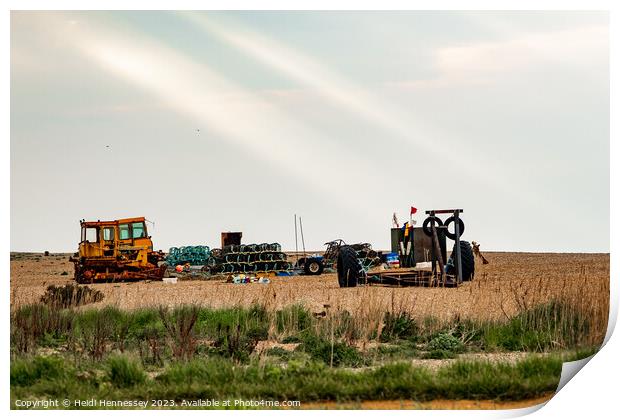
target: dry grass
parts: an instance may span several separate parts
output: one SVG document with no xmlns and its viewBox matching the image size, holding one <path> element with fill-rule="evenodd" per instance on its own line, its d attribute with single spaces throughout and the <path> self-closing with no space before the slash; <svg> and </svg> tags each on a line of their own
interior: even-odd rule
<svg viewBox="0 0 620 420">
<path fill-rule="evenodd" d="M 92 286 L 105 294 L 104 301 L 92 305 L 100 307 L 111 305 L 126 309 L 164 305 L 192 304 L 215 307 L 262 305 L 267 309 L 279 309 L 297 302 L 316 312 L 329 311 L 336 313 L 346 309 L 352 316 L 357 328 L 369 331 L 381 328 L 381 320 L 385 312 L 408 313 L 419 319 L 430 316 L 445 320 L 455 319 L 504 320 L 539 304 L 555 300 L 567 303 L 573 308 L 587 314 L 594 329 L 593 336 L 603 337 L 606 330 L 609 308 L 609 254 L 541 254 L 519 253 L 484 253 L 491 263 L 487 265 L 478 264 L 475 280 L 456 289 L 418 288 L 394 288 L 371 286 L 346 289 L 339 288 L 334 274 L 326 274 L 316 277 L 297 276 L 273 278 L 271 284 L 231 284 L 220 281 L 186 281 L 175 284 L 151 283 L 104 284 Z M 54 257 L 44 257 L 36 261 L 32 258 L 11 260 L 11 308 L 39 301 L 48 284 L 66 284 L 71 278 L 71 267 L 66 259 L 58 260 Z M 59 276 L 64 269 L 70 272 L 70 276 Z"/>
</svg>

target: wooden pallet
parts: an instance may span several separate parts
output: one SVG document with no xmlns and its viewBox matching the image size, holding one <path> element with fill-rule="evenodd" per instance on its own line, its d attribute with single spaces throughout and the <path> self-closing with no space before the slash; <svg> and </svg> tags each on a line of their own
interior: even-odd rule
<svg viewBox="0 0 620 420">
<path fill-rule="evenodd" d="M 441 275 L 435 276 L 431 271 L 425 270 L 407 269 L 409 270 L 390 270 L 373 272 L 368 274 L 367 278 L 368 284 L 384 286 L 399 287 L 457 287 L 462 283 L 457 281 L 456 276 L 449 275 L 445 275 L 445 280 L 441 281 Z"/>
</svg>

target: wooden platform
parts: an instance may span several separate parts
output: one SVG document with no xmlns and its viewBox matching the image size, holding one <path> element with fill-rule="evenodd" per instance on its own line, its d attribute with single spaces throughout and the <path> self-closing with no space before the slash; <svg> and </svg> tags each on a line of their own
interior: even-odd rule
<svg viewBox="0 0 620 420">
<path fill-rule="evenodd" d="M 367 274 L 368 284 L 374 285 L 398 287 L 458 287 L 461 283 L 457 281 L 456 276 L 446 275 L 443 282 L 439 274 L 436 278 L 430 270 L 421 270 L 413 268 L 414 269 L 405 269 L 389 270 L 372 272 Z"/>
</svg>

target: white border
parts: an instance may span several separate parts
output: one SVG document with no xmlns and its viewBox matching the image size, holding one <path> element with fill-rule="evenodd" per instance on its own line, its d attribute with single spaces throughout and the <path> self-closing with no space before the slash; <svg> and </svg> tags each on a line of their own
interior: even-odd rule
<svg viewBox="0 0 620 420">
<path fill-rule="evenodd" d="M 3 36 L 2 51 L 5 62 L 2 68 L 3 83 L 2 120 L 3 141 L 2 172 L 6 181 L 2 186 L 5 197 L 10 197 L 10 131 L 9 127 L 10 81 L 9 75 L 10 45 L 10 10 L 35 10 L 39 9 L 92 10 L 112 9 L 121 10 L 140 10 L 145 6 L 153 10 L 188 10 L 211 9 L 241 10 L 245 9 L 330 10 L 576 10 L 609 10 L 611 40 L 618 39 L 618 20 L 613 13 L 619 10 L 612 1 L 562 1 L 558 0 L 536 1 L 531 0 L 515 1 L 410 1 L 398 0 L 368 1 L 297 1 L 273 0 L 269 1 L 231 0 L 198 1 L 194 0 L 167 1 L 155 0 L 144 2 L 129 0 L 89 1 L 61 0 L 52 2 L 41 0 L 9 0 L 0 24 Z M 543 408 L 532 414 L 533 418 L 585 417 L 604 418 L 616 412 L 617 386 L 619 344 L 616 335 L 610 338 L 606 345 L 578 375 L 576 379 L 571 381 Z M 615 165 L 618 159 L 617 131 L 618 89 L 614 74 L 618 73 L 618 51 L 617 42 L 611 41 L 611 130 L 610 153 L 611 188 L 610 195 L 611 215 L 618 214 L 618 171 Z M 439 418 L 488 418 L 511 417 L 522 415 L 531 410 L 489 411 L 428 411 L 420 412 L 390 411 L 389 415 L 398 417 Z M 289 415 L 293 412 L 260 411 L 256 412 L 207 412 L 186 410 L 173 412 L 132 412 L 132 416 L 145 418 L 179 416 L 185 418 L 225 418 L 230 416 L 271 418 L 275 416 Z M 4 279 L 2 286 L 7 303 L 4 307 L 3 320 L 4 324 L 3 347 L 5 364 L 1 368 L 3 396 L 6 410 L 9 406 L 8 367 L 9 303 L 9 266 L 7 258 L 3 268 Z M 610 221 L 612 262 L 611 271 L 612 287 L 610 325 L 614 325 L 618 314 L 617 260 L 618 243 L 616 236 L 618 225 L 612 217 Z M 11 411 L 10 415 L 18 417 L 33 416 L 82 418 L 86 412 L 25 412 Z M 5 256 L 9 253 L 10 234 L 10 209 L 8 202 L 2 209 L 3 215 L 2 232 L 4 239 L 2 246 Z M 354 416 L 364 418 L 376 417 L 377 412 L 356 411 Z M 314 418 L 318 413 L 311 411 L 295 412 L 295 416 Z M 101 418 L 110 416 L 110 412 L 87 412 L 89 417 Z M 319 415 L 342 417 L 345 413 L 338 411 L 328 411 Z"/>
<path fill-rule="evenodd" d="M 293 2 L 289 0 L 227 0 L 179 0 L 175 1 L 159 0 L 144 1 L 134 0 L 110 0 L 106 1 L 98 0 L 83 1 L 75 0 L 57 0 L 53 2 L 42 0 L 7 0 L 8 9 L 19 10 L 136 10 L 144 9 L 149 10 L 207 10 L 211 9 L 232 10 L 387 10 L 612 10 L 614 1 L 605 0 L 580 1 L 576 0 L 528 0 L 514 1 L 469 0 L 465 1 L 453 0 L 430 1 L 426 0 L 384 0 L 380 1 L 362 0 L 298 0 Z"/>
</svg>

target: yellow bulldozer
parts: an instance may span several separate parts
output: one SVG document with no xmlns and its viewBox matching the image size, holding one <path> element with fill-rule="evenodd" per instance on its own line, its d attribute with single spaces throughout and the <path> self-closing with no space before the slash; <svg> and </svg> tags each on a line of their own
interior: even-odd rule
<svg viewBox="0 0 620 420">
<path fill-rule="evenodd" d="M 80 221 L 81 229 L 81 236 L 78 252 L 69 260 L 74 262 L 75 271 L 74 278 L 78 283 L 117 282 L 143 280 L 162 280 L 166 268 L 165 264 L 159 264 L 164 258 L 163 252 L 153 250 L 153 244 L 147 230 L 145 217 L 136 217 L 109 221 Z"/>
</svg>

